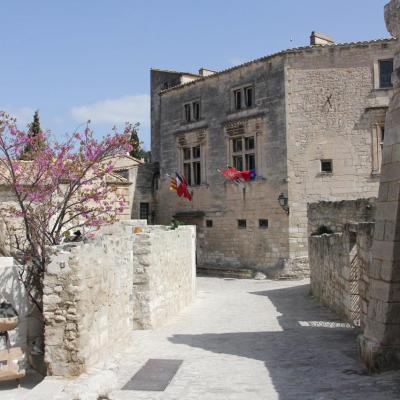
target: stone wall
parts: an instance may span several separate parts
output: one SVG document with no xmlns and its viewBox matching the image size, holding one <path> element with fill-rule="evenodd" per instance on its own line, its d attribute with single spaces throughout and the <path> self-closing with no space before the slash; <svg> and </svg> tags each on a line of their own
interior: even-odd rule
<svg viewBox="0 0 400 400">
<path fill-rule="evenodd" d="M 116 346 L 135 328 L 141 327 L 146 328 L 158 325 L 177 313 L 193 299 L 195 291 L 194 281 L 195 277 L 195 227 L 185 227 L 172 231 L 162 227 L 146 227 L 145 221 L 123 221 L 118 224 L 105 228 L 94 238 L 85 243 L 81 243 L 59 246 L 48 268 L 44 283 L 45 355 L 49 374 L 61 376 L 76 376 L 95 364 L 105 360 Z"/>
<path fill-rule="evenodd" d="M 364 326 L 368 302 L 368 290 L 371 256 L 371 249 L 374 226 L 375 206 L 376 198 L 333 202 L 321 202 L 308 204 L 309 258 L 312 294 L 324 304 L 350 322 Z M 319 226 L 326 226 L 335 232 L 331 234 L 314 235 Z"/>
<path fill-rule="evenodd" d="M 359 324 L 359 316 L 360 304 L 358 292 L 359 268 L 353 232 L 347 227 L 344 232 L 310 237 L 309 242 L 309 260 L 310 266 L 311 288 L 312 294 L 324 304 L 346 320 L 357 325 Z"/>
<path fill-rule="evenodd" d="M 177 314 L 181 309 L 192 301 L 195 291 L 196 262 L 195 257 L 195 226 L 181 226 L 175 230 L 171 230 L 167 227 L 149 226 L 145 233 L 138 236 L 134 248 L 134 260 L 133 319 L 135 329 L 145 329 L 154 328 L 160 325 L 171 317 Z"/>
<path fill-rule="evenodd" d="M 372 260 L 370 268 L 368 295 L 368 310 L 365 320 L 365 329 L 359 342 L 361 356 L 367 368 L 372 371 L 378 371 L 393 368 L 400 368 L 400 44 L 397 38 L 392 78 L 394 86 L 394 94 L 390 104 L 386 120 L 381 173 L 376 218 L 372 251 Z M 393 36 L 399 38 L 400 28 L 400 0 L 393 0 L 385 6 L 385 17 L 387 28 Z"/>
<path fill-rule="evenodd" d="M 362 222 L 372 222 L 374 219 L 376 208 L 376 198 L 371 198 L 367 199 L 346 200 L 335 202 L 325 201 L 321 201 L 314 203 L 309 203 L 307 206 L 308 230 L 309 235 L 317 231 L 318 228 L 322 226 L 326 226 L 334 232 L 342 232 L 346 224 Z"/>
</svg>

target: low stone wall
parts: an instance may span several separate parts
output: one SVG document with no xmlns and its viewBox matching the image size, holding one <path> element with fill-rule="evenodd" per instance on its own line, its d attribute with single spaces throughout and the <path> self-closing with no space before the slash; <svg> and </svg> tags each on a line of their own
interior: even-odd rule
<svg viewBox="0 0 400 400">
<path fill-rule="evenodd" d="M 347 200 L 336 202 L 321 201 L 316 203 L 309 203 L 307 212 L 308 220 L 308 231 L 309 235 L 313 234 L 321 226 L 325 226 L 329 228 L 334 232 L 340 232 L 344 230 L 345 225 L 350 223 L 373 222 L 374 220 L 376 208 L 376 197 L 367 199 Z"/>
<path fill-rule="evenodd" d="M 145 221 L 123 221 L 102 231 L 97 237 L 87 242 L 60 246 L 48 267 L 44 282 L 45 356 L 50 374 L 61 376 L 76 376 L 95 364 L 106 359 L 112 352 L 113 348 L 134 328 L 147 328 L 160 324 L 177 313 L 194 298 L 195 290 L 195 227 L 182 227 L 172 231 L 164 227 L 146 227 Z"/>
<path fill-rule="evenodd" d="M 372 255 L 371 250 L 373 235 L 374 223 L 346 224 L 341 232 L 328 235 L 312 236 L 309 239 L 311 286 L 312 294 L 324 304 L 349 322 L 363 327 L 368 307 L 368 294 L 371 259 Z"/>
<path fill-rule="evenodd" d="M 137 244 L 134 248 L 134 288 L 133 292 L 134 300 L 133 308 L 134 328 L 139 329 L 155 328 L 163 323 L 192 301 L 195 291 L 196 264 L 195 253 L 195 226 L 181 226 L 175 230 L 158 226 L 149 226 L 144 233 L 137 238 Z"/>
<path fill-rule="evenodd" d="M 310 270 L 311 292 L 320 301 L 341 316 L 347 320 L 351 320 L 351 305 L 349 297 L 350 276 L 349 253 L 348 242 L 342 233 L 338 233 L 329 235 L 325 234 L 318 236 L 313 236 L 309 238 Z"/>
</svg>

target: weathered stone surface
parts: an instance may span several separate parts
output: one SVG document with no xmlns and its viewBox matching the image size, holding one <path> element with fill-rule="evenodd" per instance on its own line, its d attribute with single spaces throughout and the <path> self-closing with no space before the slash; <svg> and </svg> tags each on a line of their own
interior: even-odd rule
<svg viewBox="0 0 400 400">
<path fill-rule="evenodd" d="M 400 230 L 399 195 L 398 186 L 400 179 L 400 155 L 398 148 L 400 141 L 400 45 L 397 41 L 393 75 L 394 89 L 394 94 L 389 107 L 386 122 L 381 185 L 382 189 L 379 193 L 376 216 L 378 229 L 374 239 L 372 250 L 372 269 L 376 268 L 380 271 L 369 271 L 375 277 L 369 281 L 367 316 L 363 335 L 360 339 L 360 350 L 361 356 L 367 368 L 372 371 L 378 371 L 390 368 L 400 368 L 400 302 L 398 276 L 398 266 L 400 262 L 400 247 L 399 234 Z M 392 0 L 385 8 L 385 18 L 388 29 L 394 36 L 398 37 L 400 32 L 400 0 Z M 380 233 L 384 228 L 384 234 Z"/>
<path fill-rule="evenodd" d="M 68 247 L 60 246 L 60 251 L 53 259 L 45 277 L 44 284 L 45 289 L 44 302 L 46 357 L 50 374 L 66 376 L 78 375 L 97 362 L 107 359 L 116 345 L 134 328 L 151 328 L 159 325 L 178 313 L 181 309 L 192 301 L 195 293 L 195 228 L 188 226 L 173 230 L 155 226 L 146 227 L 143 221 L 124 221 L 107 228 L 90 242 Z M 143 233 L 137 235 L 132 233 L 135 226 L 141 226 Z"/>
</svg>

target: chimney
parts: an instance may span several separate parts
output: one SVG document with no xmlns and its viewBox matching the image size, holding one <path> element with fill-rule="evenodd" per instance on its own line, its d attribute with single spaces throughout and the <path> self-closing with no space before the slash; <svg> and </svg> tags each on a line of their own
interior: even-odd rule
<svg viewBox="0 0 400 400">
<path fill-rule="evenodd" d="M 314 31 L 311 33 L 310 40 L 310 45 L 331 45 L 335 43 L 332 37 L 329 36 L 322 33 L 319 33 Z"/>
<path fill-rule="evenodd" d="M 215 74 L 216 72 L 217 71 L 213 71 L 205 68 L 200 68 L 199 71 L 199 75 L 203 77 L 209 76 Z"/>
</svg>

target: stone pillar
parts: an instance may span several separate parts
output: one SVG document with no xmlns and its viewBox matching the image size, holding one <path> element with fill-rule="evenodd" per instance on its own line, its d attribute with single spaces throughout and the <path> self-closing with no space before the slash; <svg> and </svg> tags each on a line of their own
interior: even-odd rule
<svg viewBox="0 0 400 400">
<path fill-rule="evenodd" d="M 372 263 L 369 270 L 368 307 L 364 333 L 360 338 L 360 348 L 361 356 L 367 368 L 371 371 L 379 371 L 387 369 L 400 367 L 400 195 L 400 86 L 400 42 L 395 55 L 393 79 L 394 87 L 394 95 L 390 104 L 385 126 L 385 137 L 381 173 L 379 195 L 377 206 L 376 222 L 372 250 Z M 393 36 L 398 38 L 400 31 L 400 0 L 392 0 L 385 8 L 385 18 L 388 29 Z"/>
</svg>

